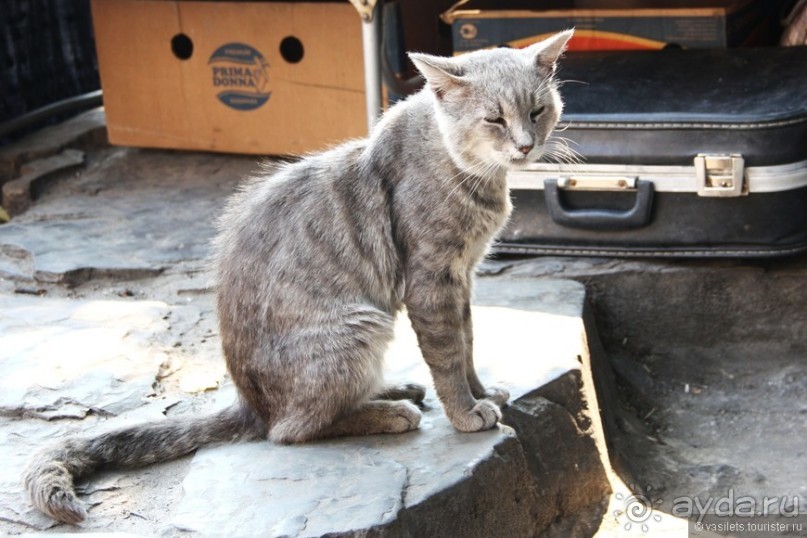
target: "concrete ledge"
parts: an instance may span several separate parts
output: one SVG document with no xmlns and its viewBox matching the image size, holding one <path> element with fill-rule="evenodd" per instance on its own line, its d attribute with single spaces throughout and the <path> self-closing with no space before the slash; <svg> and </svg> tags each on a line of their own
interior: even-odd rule
<svg viewBox="0 0 807 538">
<path fill-rule="evenodd" d="M 588 410 L 596 407 L 585 389 L 586 338 L 583 318 L 584 286 L 571 281 L 487 277 L 479 280 L 474 316 L 478 370 L 484 383 L 507 386 L 513 398 L 505 413 L 506 426 L 475 434 L 460 434 L 452 428 L 430 388 L 421 429 L 407 434 L 344 439 L 287 447 L 264 442 L 209 447 L 188 458 L 140 470 L 106 472 L 79 486 L 91 509 L 83 530 L 131 532 L 136 535 L 265 536 L 481 536 L 592 535 L 609 488 L 597 440 L 599 419 Z M 0 321 L 0 348 L 12 353 L 0 358 L 0 369 L 7 378 L 24 379 L 16 397 L 3 404 L 0 456 L 8 464 L 0 475 L 0 530 L 18 533 L 30 528 L 49 533 L 69 530 L 26 506 L 17 473 L 32 446 L 72 433 L 87 434 L 143 420 L 160 420 L 172 405 L 190 412 L 189 394 L 155 395 L 154 388 L 181 350 L 172 345 L 173 332 L 185 333 L 212 308 L 206 301 L 179 307 L 151 301 L 80 301 L 17 296 L 3 301 L 5 318 Z M 432 385 L 406 317 L 402 316 L 387 357 L 389 381 L 412 381 Z M 44 382 L 41 376 L 20 373 L 49 367 L 60 363 L 65 382 Z M 234 396 L 232 386 L 196 397 L 226 406 Z M 88 357 L 74 356 L 91 335 L 104 342 Z M 116 371 L 126 367 L 109 379 L 97 377 L 99 371 Z M 186 367 L 180 373 L 191 377 L 194 372 Z M 219 362 L 216 350 L 209 359 Z"/>
<path fill-rule="evenodd" d="M 585 354 L 582 315 L 584 287 L 571 281 L 481 281 L 474 316 L 478 370 L 484 382 L 502 385 L 510 389 L 513 400 L 505 415 L 508 426 L 477 434 L 460 434 L 451 427 L 431 390 L 427 396 L 427 408 L 420 430 L 402 435 L 337 440 L 293 447 L 258 443 L 202 449 L 194 458 L 183 485 L 185 493 L 170 522 L 176 530 L 242 536 L 261 534 L 273 536 L 535 536 L 555 522 L 601 504 L 610 490 L 594 438 L 587 403 L 582 392 L 579 357 Z M 388 357 L 390 380 L 428 382 L 430 376 L 418 353 L 414 335 L 403 317 Z"/>
</svg>

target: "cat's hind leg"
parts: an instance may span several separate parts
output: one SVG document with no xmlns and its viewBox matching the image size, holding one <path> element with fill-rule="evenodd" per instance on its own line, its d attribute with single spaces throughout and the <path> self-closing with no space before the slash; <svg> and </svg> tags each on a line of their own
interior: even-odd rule
<svg viewBox="0 0 807 538">
<path fill-rule="evenodd" d="M 283 419 L 271 429 L 269 437 L 272 441 L 288 444 L 344 436 L 359 436 L 407 432 L 418 428 L 422 415 L 416 405 L 407 400 L 371 400 L 361 404 L 354 409 L 341 414 L 330 423 L 322 424 L 311 422 L 311 415 L 307 413 L 295 413 Z"/>
<path fill-rule="evenodd" d="M 282 398 L 275 399 L 268 438 L 273 441 L 283 443 L 295 443 L 342 435 L 364 435 L 408 431 L 417 427 L 420 421 L 420 413 L 415 405 L 407 401 L 391 401 L 378 399 L 377 395 L 382 392 L 382 366 L 384 353 L 393 335 L 393 317 L 371 305 L 351 304 L 325 311 L 323 315 L 310 324 L 285 337 L 282 347 L 273 352 L 274 384 L 282 383 Z M 411 387 L 390 395 L 400 400 L 407 396 L 420 397 L 419 390 Z"/>
<path fill-rule="evenodd" d="M 372 400 L 362 405 L 354 411 L 337 420 L 321 432 L 321 438 L 348 436 L 358 436 L 393 433 L 402 433 L 418 429 L 422 416 L 420 410 L 408 400 Z"/>
<path fill-rule="evenodd" d="M 408 400 L 418 405 L 422 403 L 425 397 L 425 387 L 421 385 L 412 383 L 395 385 L 387 385 L 382 391 L 375 395 L 373 399 L 380 400 Z"/>
</svg>

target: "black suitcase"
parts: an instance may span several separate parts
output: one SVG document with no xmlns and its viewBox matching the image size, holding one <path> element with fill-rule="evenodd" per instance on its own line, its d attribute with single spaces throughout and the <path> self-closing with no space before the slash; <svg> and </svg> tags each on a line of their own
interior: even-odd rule
<svg viewBox="0 0 807 538">
<path fill-rule="evenodd" d="M 557 132 L 583 159 L 581 163 L 558 164 L 543 161 L 508 176 L 515 211 L 494 249 L 499 253 L 687 257 L 753 257 L 792 254 L 807 250 L 807 47 L 568 54 L 559 73 L 566 108 Z"/>
</svg>

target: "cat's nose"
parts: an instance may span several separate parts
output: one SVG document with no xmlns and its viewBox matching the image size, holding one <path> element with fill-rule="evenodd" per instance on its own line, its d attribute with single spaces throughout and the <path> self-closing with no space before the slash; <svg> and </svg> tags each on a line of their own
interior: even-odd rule
<svg viewBox="0 0 807 538">
<path fill-rule="evenodd" d="M 535 144 L 530 144 L 528 145 L 523 145 L 518 147 L 518 149 L 522 154 L 526 155 L 533 149 L 534 145 Z"/>
</svg>

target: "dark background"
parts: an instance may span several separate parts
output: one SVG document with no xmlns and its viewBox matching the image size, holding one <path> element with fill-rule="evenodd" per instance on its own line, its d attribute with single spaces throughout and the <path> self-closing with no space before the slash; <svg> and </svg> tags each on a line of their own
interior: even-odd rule
<svg viewBox="0 0 807 538">
<path fill-rule="evenodd" d="M 94 45 L 89 0 L 12 0 L 4 2 L 0 13 L 0 92 L 0 123 L 59 100 L 92 91 L 100 88 Z M 16 131 L 11 136 L 18 138 L 27 131 Z M 55 122 L 63 118 L 55 117 L 48 121 Z"/>
</svg>

